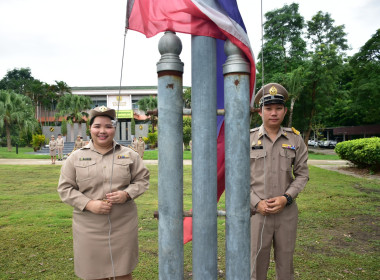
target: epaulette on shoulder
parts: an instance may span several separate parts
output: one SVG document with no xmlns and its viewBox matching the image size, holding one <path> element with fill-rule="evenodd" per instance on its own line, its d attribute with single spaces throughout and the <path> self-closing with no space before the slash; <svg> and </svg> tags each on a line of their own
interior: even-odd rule
<svg viewBox="0 0 380 280">
<path fill-rule="evenodd" d="M 300 132 L 293 127 L 291 128 L 293 132 L 297 135 L 300 135 Z"/>
<path fill-rule="evenodd" d="M 260 127 L 255 127 L 257 128 L 250 129 L 250 132 L 254 132 L 259 130 Z"/>
<path fill-rule="evenodd" d="M 136 152 L 137 153 L 138 153 L 136 149 L 134 148 L 132 147 L 134 146 L 129 145 L 128 148 L 129 148 Z"/>
</svg>

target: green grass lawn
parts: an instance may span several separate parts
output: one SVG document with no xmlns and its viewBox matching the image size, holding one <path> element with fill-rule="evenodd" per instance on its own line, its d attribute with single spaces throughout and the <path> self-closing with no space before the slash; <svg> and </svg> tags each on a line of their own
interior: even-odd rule
<svg viewBox="0 0 380 280">
<path fill-rule="evenodd" d="M 380 223 L 379 203 L 380 199 L 380 181 L 361 179 L 311 166 L 310 171 L 310 180 L 304 191 L 297 199 L 300 212 L 297 244 L 294 258 L 296 279 L 300 280 L 333 279 L 352 279 L 371 280 L 380 278 L 380 259 L 379 252 L 380 244 L 378 236 Z M 76 279 L 73 270 L 73 259 L 71 221 L 72 208 L 61 202 L 56 191 L 61 166 L 22 166 L 0 165 L 0 241 L 0 279 Z M 152 217 L 158 206 L 157 165 L 150 165 L 151 177 L 150 190 L 136 200 L 139 213 L 139 236 L 140 262 L 133 274 L 135 279 L 142 280 L 158 279 L 158 221 Z M 225 218 L 218 218 L 218 269 L 222 271 L 217 279 L 225 279 Z M 184 166 L 184 210 L 191 209 L 191 166 Z M 192 263 L 192 242 L 185 244 L 184 279 L 191 279 Z M 274 263 L 271 261 L 268 279 L 274 280 Z M 225 209 L 224 194 L 218 205 L 218 209 Z"/>
<path fill-rule="evenodd" d="M 9 153 L 6 147 L 0 147 L 0 158 L 21 159 L 50 159 L 50 155 L 42 155 L 33 153 L 33 149 L 31 148 L 23 147 L 18 149 L 18 154 L 16 154 L 16 148 L 12 146 L 12 151 Z M 314 153 L 309 153 L 309 159 L 332 160 L 338 160 L 340 156 L 334 155 L 329 155 Z M 146 150 L 144 154 L 144 159 L 149 160 L 158 160 L 158 150 Z M 186 161 L 191 159 L 191 152 L 185 149 L 183 157 Z"/>
<path fill-rule="evenodd" d="M 12 147 L 11 151 L 9 152 L 7 148 L 8 147 L 0 147 L 0 158 L 13 159 L 50 159 L 50 156 L 48 155 L 35 154 L 33 150 L 33 148 L 27 147 L 20 147 L 18 148 L 18 152 L 16 155 L 16 147 Z"/>
</svg>

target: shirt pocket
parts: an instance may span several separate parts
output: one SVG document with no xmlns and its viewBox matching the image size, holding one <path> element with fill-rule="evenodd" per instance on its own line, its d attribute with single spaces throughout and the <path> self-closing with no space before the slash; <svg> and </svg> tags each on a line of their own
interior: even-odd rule
<svg viewBox="0 0 380 280">
<path fill-rule="evenodd" d="M 250 153 L 250 158 L 251 168 L 253 168 L 255 170 L 263 170 L 264 168 L 264 159 L 266 155 L 266 151 L 261 149 L 256 149 L 258 150 L 251 150 Z"/>
<path fill-rule="evenodd" d="M 280 169 L 283 171 L 292 171 L 292 166 L 296 155 L 295 150 L 289 149 L 284 149 L 284 148 L 280 150 Z"/>
<path fill-rule="evenodd" d="M 127 159 L 116 159 L 114 162 L 114 173 L 121 177 L 121 178 L 126 179 L 128 180 L 128 184 L 130 182 L 131 178 L 131 172 L 130 170 L 133 163 L 133 161 L 129 158 L 125 158 Z"/>
<path fill-rule="evenodd" d="M 76 172 L 76 178 L 77 182 L 79 182 L 89 180 L 95 177 L 96 175 L 96 162 L 94 161 L 79 161 L 74 164 Z"/>
</svg>

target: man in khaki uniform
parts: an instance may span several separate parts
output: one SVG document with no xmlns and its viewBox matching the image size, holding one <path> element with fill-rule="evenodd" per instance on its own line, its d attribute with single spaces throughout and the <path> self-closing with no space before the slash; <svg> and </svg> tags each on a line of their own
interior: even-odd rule
<svg viewBox="0 0 380 280">
<path fill-rule="evenodd" d="M 56 141 L 57 143 L 57 149 L 58 155 L 57 157 L 58 161 L 62 161 L 63 159 L 63 153 L 64 143 L 64 139 L 63 139 L 61 134 L 58 134 L 58 137 Z"/>
<path fill-rule="evenodd" d="M 273 243 L 277 280 L 294 280 L 293 255 L 295 246 L 298 215 L 298 209 L 294 199 L 304 189 L 309 177 L 307 162 L 308 157 L 307 148 L 299 132 L 293 128 L 282 128 L 281 124 L 287 111 L 285 104 L 288 94 L 285 88 L 278 84 L 272 83 L 264 86 L 257 94 L 255 98 L 255 103 L 260 105 L 260 115 L 264 123 L 258 128 L 252 129 L 250 135 L 251 188 L 250 197 L 251 210 L 254 214 L 251 218 L 251 280 L 262 280 L 267 279 L 267 271 L 269 265 L 271 247 Z"/>
</svg>

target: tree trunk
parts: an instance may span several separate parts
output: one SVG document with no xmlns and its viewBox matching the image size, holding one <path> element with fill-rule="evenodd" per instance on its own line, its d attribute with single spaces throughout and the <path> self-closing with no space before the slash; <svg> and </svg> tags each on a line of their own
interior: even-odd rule
<svg viewBox="0 0 380 280">
<path fill-rule="evenodd" d="M 289 112 L 289 116 L 288 127 L 292 127 L 292 121 L 293 113 L 294 105 L 296 100 L 297 99 L 293 97 L 291 100 L 290 108 Z"/>
<path fill-rule="evenodd" d="M 12 148 L 11 141 L 11 133 L 9 125 L 6 121 L 5 123 L 6 135 L 7 140 L 7 144 L 8 152 L 11 152 Z"/>
<path fill-rule="evenodd" d="M 313 118 L 315 114 L 315 108 L 316 90 L 316 84 L 315 82 L 313 87 L 312 94 L 312 102 L 313 106 L 309 116 L 309 122 L 308 129 L 305 134 L 305 138 L 304 141 L 306 145 L 308 145 L 308 141 L 311 133 L 312 127 Z"/>
</svg>

